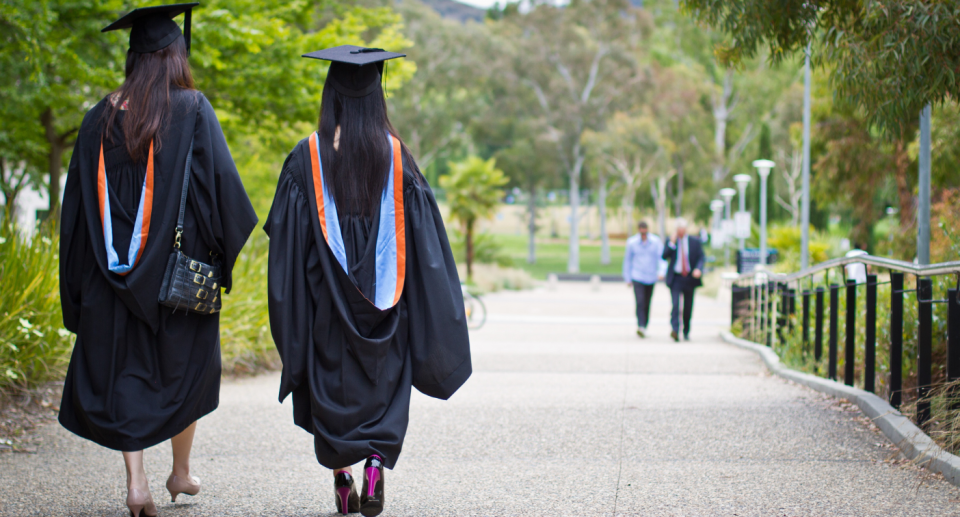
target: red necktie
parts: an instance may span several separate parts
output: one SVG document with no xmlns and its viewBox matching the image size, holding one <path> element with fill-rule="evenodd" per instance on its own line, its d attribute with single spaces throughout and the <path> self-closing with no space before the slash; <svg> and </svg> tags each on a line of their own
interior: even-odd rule
<svg viewBox="0 0 960 517">
<path fill-rule="evenodd" d="M 682 238 L 679 243 L 680 251 L 680 256 L 682 271 L 682 276 L 688 276 L 689 270 L 685 253 Z"/>
</svg>

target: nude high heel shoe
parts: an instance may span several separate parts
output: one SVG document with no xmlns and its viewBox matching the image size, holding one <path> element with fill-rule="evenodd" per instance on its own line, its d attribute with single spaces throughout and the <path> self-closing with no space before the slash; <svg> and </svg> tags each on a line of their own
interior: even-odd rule
<svg viewBox="0 0 960 517">
<path fill-rule="evenodd" d="M 171 474 L 166 483 L 166 487 L 171 496 L 172 502 L 176 502 L 176 497 L 181 493 L 191 496 L 195 496 L 199 493 L 201 488 L 200 479 L 192 476 L 184 478 Z"/>
<path fill-rule="evenodd" d="M 158 512 L 149 490 L 144 491 L 134 488 L 129 488 L 126 503 L 132 517 L 156 517 Z"/>
</svg>

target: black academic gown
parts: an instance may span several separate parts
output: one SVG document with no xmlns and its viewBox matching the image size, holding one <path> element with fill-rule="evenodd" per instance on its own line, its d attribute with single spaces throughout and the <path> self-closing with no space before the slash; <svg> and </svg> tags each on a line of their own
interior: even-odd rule
<svg viewBox="0 0 960 517">
<path fill-rule="evenodd" d="M 350 272 L 343 271 L 324 239 L 317 214 L 308 141 L 304 139 L 295 147 L 284 164 L 273 205 L 264 229 L 270 237 L 269 280 L 269 303 L 272 334 L 283 363 L 279 401 L 293 393 L 294 422 L 314 435 L 317 460 L 329 469 L 351 465 L 377 453 L 388 468 L 393 468 L 400 453 L 408 422 L 411 386 L 432 397 L 448 399 L 472 374 L 467 327 L 459 279 L 434 196 L 413 161 L 404 159 L 404 205 L 407 254 L 405 287 L 397 305 L 382 312 L 365 298 L 374 299 L 374 262 L 379 213 L 366 217 L 338 212 Z"/>
<path fill-rule="evenodd" d="M 190 141 L 194 138 L 193 162 L 182 242 L 183 253 L 204 261 L 213 252 L 221 257 L 224 287 L 229 293 L 233 263 L 257 221 L 210 103 L 198 91 L 171 91 L 171 111 L 160 134 L 161 145 L 155 147 L 153 212 L 144 253 L 135 268 L 125 277 L 108 271 L 96 182 L 102 130 L 101 114 L 109 101 L 105 98 L 86 114 L 79 133 L 69 168 L 62 207 L 60 257 L 60 282 L 64 327 L 78 334 L 65 381 L 59 421 L 66 429 L 105 447 L 125 451 L 141 450 L 175 436 L 218 405 L 220 375 L 219 314 L 203 315 L 165 308 L 157 302 L 165 267 L 173 245 L 185 164 Z M 113 140 L 103 138 L 105 169 L 109 187 L 115 249 L 124 265 L 146 172 L 146 162 L 134 163 L 126 151 L 118 123 Z"/>
</svg>

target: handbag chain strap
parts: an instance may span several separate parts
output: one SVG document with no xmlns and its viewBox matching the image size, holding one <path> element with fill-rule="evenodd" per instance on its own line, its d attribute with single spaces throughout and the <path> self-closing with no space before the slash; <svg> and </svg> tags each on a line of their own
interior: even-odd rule
<svg viewBox="0 0 960 517">
<path fill-rule="evenodd" d="M 175 242 L 174 247 L 179 251 L 181 247 L 181 239 L 183 232 L 183 228 L 186 202 L 191 172 L 191 167 L 194 141 L 192 137 L 186 160 L 183 184 L 182 188 L 176 231 Z"/>
</svg>

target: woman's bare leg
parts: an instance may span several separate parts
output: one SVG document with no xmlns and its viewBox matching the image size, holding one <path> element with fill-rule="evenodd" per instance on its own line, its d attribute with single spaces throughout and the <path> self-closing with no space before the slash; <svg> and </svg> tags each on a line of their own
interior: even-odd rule
<svg viewBox="0 0 960 517">
<path fill-rule="evenodd" d="M 195 421 L 183 431 L 171 439 L 171 443 L 173 452 L 173 467 L 172 474 L 184 479 L 190 479 L 189 459 L 196 429 L 197 422 Z"/>
<path fill-rule="evenodd" d="M 134 488 L 141 490 L 148 490 L 148 483 L 143 463 L 143 451 L 122 452 L 125 464 L 127 476 L 127 489 Z"/>
</svg>

